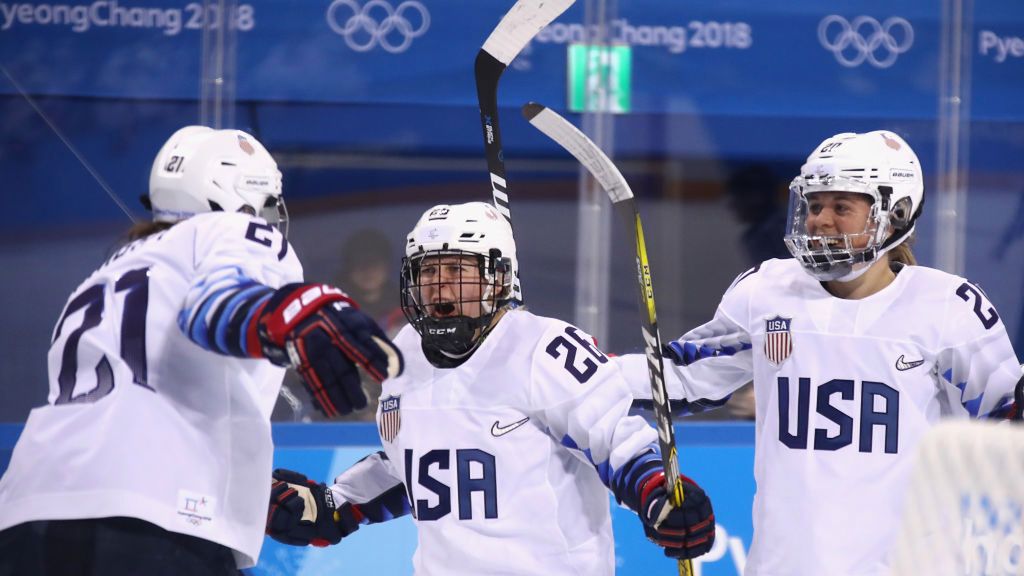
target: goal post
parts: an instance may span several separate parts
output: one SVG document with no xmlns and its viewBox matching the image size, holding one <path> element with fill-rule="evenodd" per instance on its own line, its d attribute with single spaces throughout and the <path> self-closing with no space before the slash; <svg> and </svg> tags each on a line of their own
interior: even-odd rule
<svg viewBox="0 0 1024 576">
<path fill-rule="evenodd" d="M 893 558 L 893 576 L 925 575 L 934 576 L 1024 576 L 1024 426 L 1007 422 L 949 420 L 930 430 L 918 449 L 905 502 L 901 526 Z"/>
</svg>

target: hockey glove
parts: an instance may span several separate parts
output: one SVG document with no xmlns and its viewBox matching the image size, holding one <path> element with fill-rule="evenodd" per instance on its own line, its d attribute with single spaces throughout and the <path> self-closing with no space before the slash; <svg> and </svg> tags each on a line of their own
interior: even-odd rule
<svg viewBox="0 0 1024 576">
<path fill-rule="evenodd" d="M 361 367 L 378 382 L 401 373 L 403 365 L 401 353 L 389 340 L 373 319 L 359 310 L 355 302 L 339 289 L 326 284 L 290 284 L 278 289 L 259 313 L 259 320 L 256 324 L 261 352 L 274 364 L 291 367 L 298 372 L 318 407 L 326 416 L 332 417 L 366 407 L 367 401 L 356 366 Z"/>
<path fill-rule="evenodd" d="M 658 471 L 645 481 L 641 489 L 641 509 L 639 514 L 648 538 L 663 548 L 666 556 L 691 559 L 706 553 L 710 550 L 714 542 L 716 525 L 710 500 L 703 490 L 686 476 L 680 476 L 680 480 L 683 484 L 684 500 L 680 509 L 673 506 L 667 492 L 664 471 Z"/>
<path fill-rule="evenodd" d="M 300 473 L 277 468 L 273 473 L 273 479 L 265 533 L 280 543 L 298 546 L 311 545 L 321 547 L 335 544 L 358 529 L 362 516 L 358 508 L 345 501 L 337 508 L 332 493 L 323 483 L 316 483 Z"/>
</svg>

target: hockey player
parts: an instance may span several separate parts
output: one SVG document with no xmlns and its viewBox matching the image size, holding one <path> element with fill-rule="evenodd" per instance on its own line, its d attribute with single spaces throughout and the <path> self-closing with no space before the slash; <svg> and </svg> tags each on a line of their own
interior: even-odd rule
<svg viewBox="0 0 1024 576">
<path fill-rule="evenodd" d="M 509 224 L 489 203 L 435 206 L 425 213 L 408 236 L 401 275 L 402 307 L 410 323 L 395 339 L 407 362 L 404 375 L 384 382 L 377 418 L 384 450 L 363 459 L 326 486 L 286 469 L 275 471 L 266 532 L 275 539 L 292 545 L 333 545 L 362 525 L 413 513 L 420 540 L 413 562 L 417 574 L 613 574 L 615 563 L 607 490 L 639 515 L 648 536 L 662 546 L 668 556 L 690 558 L 707 552 L 713 543 L 715 526 L 710 500 L 698 486 L 685 477 L 685 506 L 674 509 L 666 496 L 664 472 L 654 430 L 641 418 L 627 415 L 633 398 L 621 373 L 581 330 L 564 322 L 517 309 L 510 296 L 517 273 L 516 249 Z"/>
<path fill-rule="evenodd" d="M 924 201 L 921 165 L 908 143 L 892 132 L 877 131 L 863 134 L 843 133 L 827 139 L 813 151 L 792 183 L 786 243 L 794 258 L 769 260 L 740 275 L 727 290 L 712 321 L 693 330 L 665 348 L 676 365 L 666 369 L 671 396 L 698 404 L 720 403 L 733 391 L 753 379 L 756 401 L 754 537 L 746 566 L 747 576 L 885 575 L 915 449 L 925 432 L 942 417 L 1006 418 L 1018 413 L 1014 392 L 1020 393 L 1018 362 L 998 313 L 980 288 L 963 278 L 916 264 L 909 246 Z M 626 359 L 634 393 L 650 398 L 649 387 L 636 375 L 645 368 L 643 356 Z"/>
<path fill-rule="evenodd" d="M 0 575 L 199 575 L 232 574 L 255 563 L 262 544 L 265 518 L 260 508 L 269 496 L 269 486 L 248 480 L 272 473 L 272 445 L 269 419 L 286 365 L 298 369 L 322 410 L 332 415 L 365 405 L 356 364 L 379 379 L 399 373 L 402 358 L 375 324 L 341 291 L 326 285 L 302 284 L 302 269 L 282 230 L 287 219 L 281 195 L 281 176 L 272 157 L 256 139 L 241 131 L 189 126 L 175 132 L 160 151 L 151 169 L 148 203 L 154 220 L 131 228 L 128 241 L 73 292 L 55 328 L 49 355 L 49 404 L 31 412 L 0 485 Z"/>
</svg>

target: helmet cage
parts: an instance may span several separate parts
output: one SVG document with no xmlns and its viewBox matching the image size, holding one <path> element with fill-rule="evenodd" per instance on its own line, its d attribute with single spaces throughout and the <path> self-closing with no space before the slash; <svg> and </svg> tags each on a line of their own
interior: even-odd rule
<svg viewBox="0 0 1024 576">
<path fill-rule="evenodd" d="M 237 211 L 261 218 L 271 225 L 277 228 L 286 239 L 288 234 L 289 217 L 287 207 L 284 198 L 280 196 L 268 196 L 262 206 L 258 210 L 249 204 L 242 204 Z M 211 211 L 223 211 L 224 209 L 214 201 L 210 199 Z"/>
<path fill-rule="evenodd" d="M 511 302 L 513 277 L 511 258 L 502 257 L 500 249 L 491 249 L 487 257 L 469 250 L 425 250 L 403 258 L 400 278 L 401 308 L 407 320 L 422 337 L 424 350 L 438 351 L 452 359 L 463 359 L 477 347 L 491 327 L 495 315 Z M 459 264 L 450 271 L 424 269 L 424 262 L 430 259 L 440 265 L 471 259 L 476 272 L 472 277 L 465 277 L 465 265 Z M 424 297 L 425 288 L 433 297 Z M 458 259 L 450 263 L 445 257 Z"/>
<path fill-rule="evenodd" d="M 838 280 L 850 274 L 858 264 L 871 263 L 880 253 L 880 249 L 893 245 L 886 240 L 891 230 L 888 205 L 891 188 L 866 182 L 858 178 L 826 175 L 801 175 L 794 179 L 790 186 L 790 196 L 785 243 L 790 252 L 812 276 L 822 281 Z M 864 229 L 859 232 L 828 235 L 811 235 L 806 226 L 809 210 L 808 196 L 820 192 L 846 192 L 860 194 L 870 197 L 871 204 Z"/>
</svg>

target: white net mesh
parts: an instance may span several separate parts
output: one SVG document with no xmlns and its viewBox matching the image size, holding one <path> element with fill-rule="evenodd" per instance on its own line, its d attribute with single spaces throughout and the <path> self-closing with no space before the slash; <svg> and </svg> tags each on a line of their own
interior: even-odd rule
<svg viewBox="0 0 1024 576">
<path fill-rule="evenodd" d="M 919 450 L 904 511 L 903 523 L 894 557 L 893 574 L 897 576 L 926 575 L 933 576 L 1024 575 L 1024 430 L 1024 426 L 1001 423 L 953 421 L 939 425 L 929 433 Z"/>
</svg>

